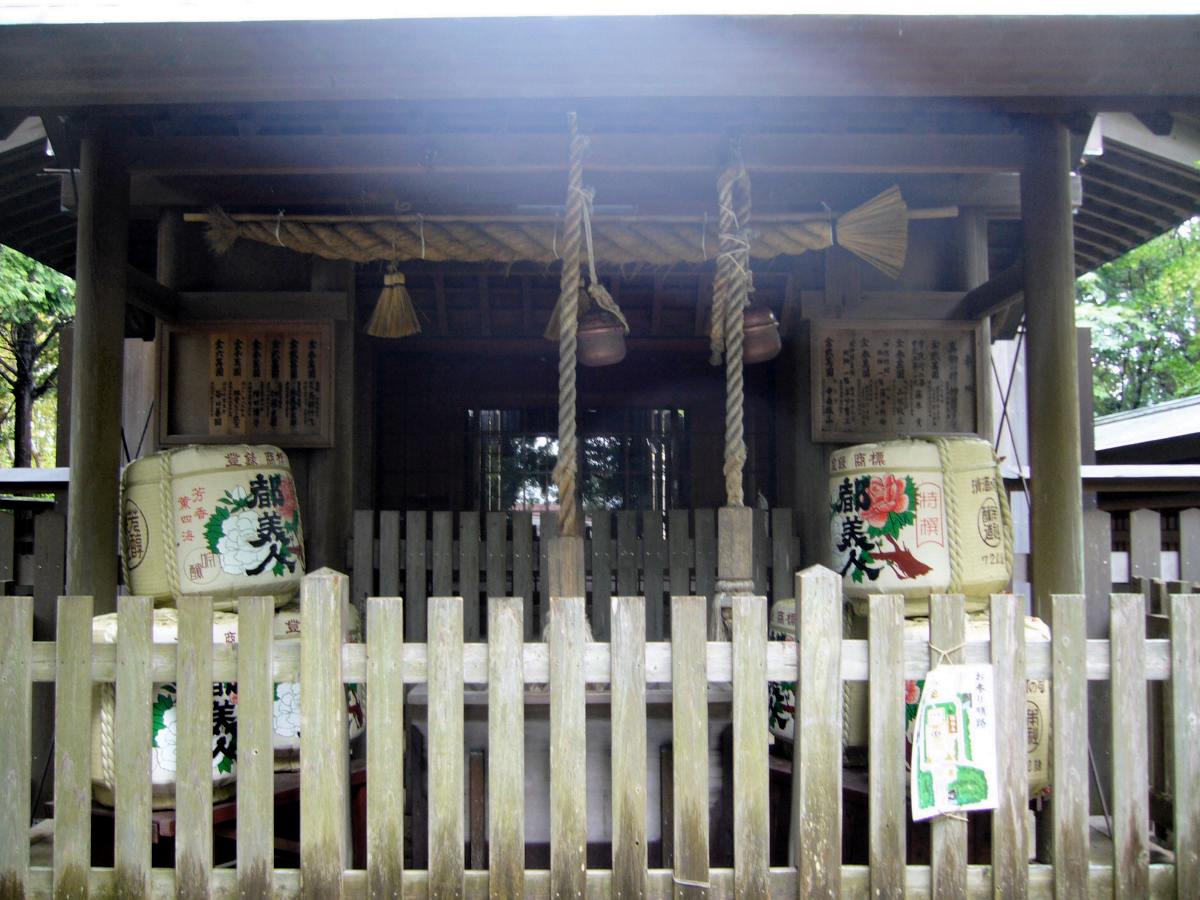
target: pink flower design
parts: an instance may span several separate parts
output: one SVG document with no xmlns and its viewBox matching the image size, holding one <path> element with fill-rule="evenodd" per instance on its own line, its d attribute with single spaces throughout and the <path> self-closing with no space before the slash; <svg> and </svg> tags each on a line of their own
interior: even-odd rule
<svg viewBox="0 0 1200 900">
<path fill-rule="evenodd" d="M 919 702 L 921 692 L 916 680 L 906 680 L 905 685 L 905 704 L 912 705 Z"/>
<path fill-rule="evenodd" d="M 904 482 L 893 475 L 889 474 L 882 478 L 878 477 L 872 478 L 868 491 L 870 507 L 862 511 L 862 517 L 868 524 L 876 528 L 882 528 L 887 522 L 890 513 L 904 513 L 908 508 L 909 499 L 905 489 Z"/>
</svg>

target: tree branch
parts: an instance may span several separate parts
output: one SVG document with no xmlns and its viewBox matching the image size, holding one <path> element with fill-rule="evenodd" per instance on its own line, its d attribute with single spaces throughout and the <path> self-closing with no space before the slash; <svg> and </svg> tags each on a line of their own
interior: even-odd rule
<svg viewBox="0 0 1200 900">
<path fill-rule="evenodd" d="M 49 390 L 55 386 L 58 370 L 57 366 L 32 390 L 32 397 L 35 401 L 39 399 Z"/>
</svg>

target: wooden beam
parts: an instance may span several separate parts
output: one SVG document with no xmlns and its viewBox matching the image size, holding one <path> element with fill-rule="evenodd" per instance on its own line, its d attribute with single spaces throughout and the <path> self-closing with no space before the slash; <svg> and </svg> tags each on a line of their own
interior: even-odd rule
<svg viewBox="0 0 1200 900">
<path fill-rule="evenodd" d="M 181 321 L 199 321 L 229 319 L 253 320 L 326 319 L 345 322 L 350 317 L 346 291 L 229 291 L 225 292 L 183 292 L 178 295 L 180 300 L 176 316 Z"/>
<path fill-rule="evenodd" d="M 960 301 L 956 317 L 974 320 L 992 316 L 1024 300 L 1024 269 L 1023 260 L 1019 259 L 1016 263 L 965 294 Z"/>
<path fill-rule="evenodd" d="M 134 138 L 127 145 L 125 161 L 132 172 L 156 176 L 379 174 L 418 176 L 488 173 L 492 172 L 565 174 L 564 138 L 556 133 L 323 135 L 228 137 Z M 1017 171 L 1020 161 L 1020 137 L 1014 134 L 750 134 L 741 136 L 742 157 L 751 173 L 981 173 Z M 721 133 L 632 134 L 604 133 L 591 135 L 587 166 L 589 173 L 716 172 L 728 150 L 729 137 Z"/>
<path fill-rule="evenodd" d="M 130 265 L 126 271 L 127 287 L 127 303 L 152 315 L 159 320 L 167 322 L 174 322 L 182 305 L 180 295 L 164 285 L 155 278 Z"/>
</svg>

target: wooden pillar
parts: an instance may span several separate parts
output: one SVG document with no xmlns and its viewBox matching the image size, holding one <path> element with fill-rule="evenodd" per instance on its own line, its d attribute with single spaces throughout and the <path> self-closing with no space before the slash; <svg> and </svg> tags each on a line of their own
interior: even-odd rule
<svg viewBox="0 0 1200 900">
<path fill-rule="evenodd" d="M 967 291 L 986 283 L 989 277 L 988 242 L 987 234 L 988 218 L 985 210 L 977 207 L 962 208 L 957 221 L 959 260 L 959 287 Z M 993 379 L 991 364 L 991 317 L 987 316 L 982 322 L 983 336 L 981 351 L 985 356 L 985 382 L 977 386 L 983 399 L 981 420 L 977 424 L 977 432 L 980 437 L 994 443 L 996 431 L 992 389 Z"/>
<path fill-rule="evenodd" d="M 1075 311 L 1069 136 L 1066 127 L 1051 119 L 1033 118 L 1026 125 L 1026 159 L 1020 185 L 1024 245 L 1028 367 L 1027 390 L 1030 435 L 1032 568 L 1031 575 L 1035 614 L 1045 617 L 1049 614 L 1051 593 L 1078 594 L 1084 591 L 1080 429 L 1080 409 Z"/>
<path fill-rule="evenodd" d="M 119 463 L 121 443 L 121 407 L 128 228 L 129 178 L 118 160 L 110 134 L 95 129 L 82 140 L 78 180 L 77 285 L 71 386 L 70 443 L 71 474 L 68 507 L 67 550 L 67 594 L 95 596 L 95 614 L 114 610 L 117 585 Z"/>
</svg>

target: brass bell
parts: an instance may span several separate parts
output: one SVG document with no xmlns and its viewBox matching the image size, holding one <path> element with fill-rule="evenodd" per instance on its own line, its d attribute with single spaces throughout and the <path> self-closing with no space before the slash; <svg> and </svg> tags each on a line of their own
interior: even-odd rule
<svg viewBox="0 0 1200 900">
<path fill-rule="evenodd" d="M 763 306 L 753 306 L 744 311 L 744 330 L 743 363 L 747 365 L 771 360 L 781 352 L 781 338 L 778 323 L 769 307 Z"/>
<path fill-rule="evenodd" d="M 626 346 L 624 328 L 616 318 L 604 310 L 595 307 L 582 317 L 579 323 L 577 335 L 578 342 L 577 357 L 580 364 L 591 367 L 596 367 L 614 364 L 623 360 L 626 354 Z"/>
</svg>

